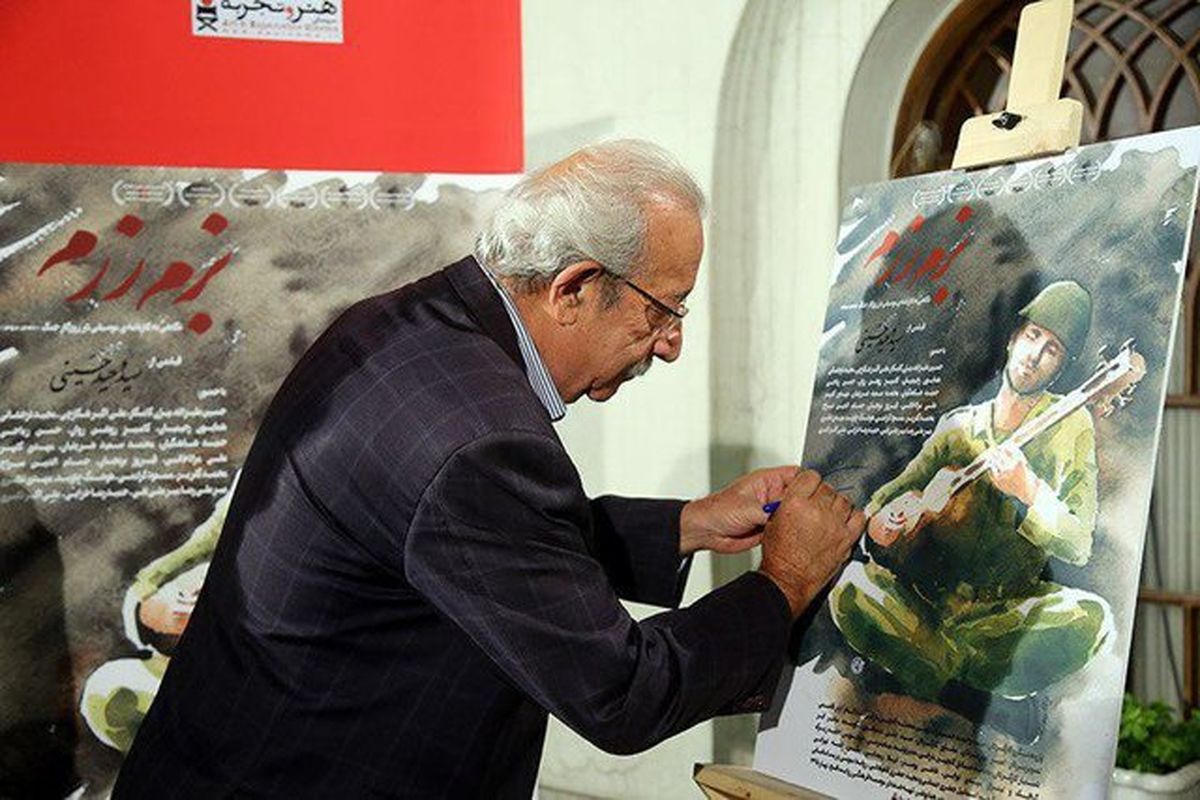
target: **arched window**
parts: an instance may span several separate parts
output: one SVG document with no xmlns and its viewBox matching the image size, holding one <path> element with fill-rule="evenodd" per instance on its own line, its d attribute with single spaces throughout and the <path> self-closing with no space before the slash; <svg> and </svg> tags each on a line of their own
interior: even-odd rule
<svg viewBox="0 0 1200 800">
<path fill-rule="evenodd" d="M 1200 3 L 1195 0 L 1082 0 L 1076 3 L 1062 93 L 1083 103 L 1083 144 L 1200 124 Z M 919 60 L 905 94 L 896 123 L 891 169 L 893 178 L 950 167 L 961 124 L 970 117 L 1003 110 L 1020 12 L 1025 4 L 1002 0 L 978 0 L 961 4 L 941 26 Z M 1197 250 L 1194 237 L 1184 293 L 1180 334 L 1167 405 L 1200 408 L 1200 371 L 1198 367 L 1200 271 L 1195 268 Z"/>
</svg>

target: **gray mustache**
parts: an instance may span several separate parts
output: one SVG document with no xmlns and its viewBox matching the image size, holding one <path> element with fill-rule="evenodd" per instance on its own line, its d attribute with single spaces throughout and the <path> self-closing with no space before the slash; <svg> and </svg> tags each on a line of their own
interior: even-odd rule
<svg viewBox="0 0 1200 800">
<path fill-rule="evenodd" d="M 628 380 L 642 376 L 648 372 L 653 363 L 653 356 L 634 365 L 627 370 L 625 374 L 625 379 Z"/>
</svg>

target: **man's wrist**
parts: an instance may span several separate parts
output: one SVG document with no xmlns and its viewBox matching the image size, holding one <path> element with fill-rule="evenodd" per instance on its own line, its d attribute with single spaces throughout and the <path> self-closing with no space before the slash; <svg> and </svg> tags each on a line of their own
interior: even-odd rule
<svg viewBox="0 0 1200 800">
<path fill-rule="evenodd" d="M 681 557 L 686 557 L 702 549 L 704 537 L 702 527 L 697 520 L 697 515 L 701 510 L 699 503 L 704 502 L 702 498 L 685 503 L 680 513 L 680 523 L 679 548 Z"/>
<path fill-rule="evenodd" d="M 793 620 L 797 619 L 807 607 L 811 599 L 810 593 L 798 582 L 789 580 L 776 575 L 771 569 L 760 567 L 757 571 L 770 579 L 783 595 L 789 607 Z"/>
</svg>

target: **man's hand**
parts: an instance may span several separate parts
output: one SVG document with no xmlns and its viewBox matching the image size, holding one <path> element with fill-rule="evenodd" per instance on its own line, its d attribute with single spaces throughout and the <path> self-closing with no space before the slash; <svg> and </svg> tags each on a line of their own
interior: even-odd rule
<svg viewBox="0 0 1200 800">
<path fill-rule="evenodd" d="M 816 471 L 804 470 L 790 483 L 779 507 L 766 527 L 763 544 L 763 557 L 760 570 L 775 582 L 786 596 L 794 617 L 798 617 L 828 582 L 838 573 L 848 560 L 851 549 L 864 528 L 865 520 L 862 512 L 854 509 L 848 500 L 823 481 Z"/>
<path fill-rule="evenodd" d="M 999 490 L 1029 506 L 1033 505 L 1037 492 L 1038 480 L 1020 448 L 1002 445 L 994 451 L 988 462 L 989 473 L 993 483 Z"/>
<path fill-rule="evenodd" d="M 138 616 L 141 623 L 154 632 L 165 635 L 178 636 L 182 634 L 188 623 L 196 601 L 196 594 L 176 594 L 177 590 L 172 586 L 169 592 L 160 591 L 143 601 L 138 608 Z"/>
<path fill-rule="evenodd" d="M 913 521 L 903 509 L 907 507 L 915 506 L 921 494 L 916 491 L 909 491 L 900 496 L 877 511 L 867 522 L 867 534 L 877 544 L 883 547 L 889 547 L 899 538 L 908 532 Z"/>
<path fill-rule="evenodd" d="M 756 470 L 742 477 L 723 489 L 685 505 L 681 517 L 680 550 L 683 556 L 704 549 L 725 554 L 741 552 L 759 544 L 769 516 L 761 509 L 765 504 L 782 498 L 786 488 L 800 471 L 795 465 Z"/>
</svg>

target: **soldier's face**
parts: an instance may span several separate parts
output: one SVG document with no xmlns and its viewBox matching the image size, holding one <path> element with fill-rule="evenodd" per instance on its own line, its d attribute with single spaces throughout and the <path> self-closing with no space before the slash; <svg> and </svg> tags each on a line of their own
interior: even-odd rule
<svg viewBox="0 0 1200 800">
<path fill-rule="evenodd" d="M 1052 332 L 1029 321 L 1015 334 L 1009 344 L 1005 375 L 1009 386 L 1019 394 L 1034 394 L 1046 388 L 1060 371 L 1066 361 L 1067 355 L 1061 340 Z"/>
</svg>

